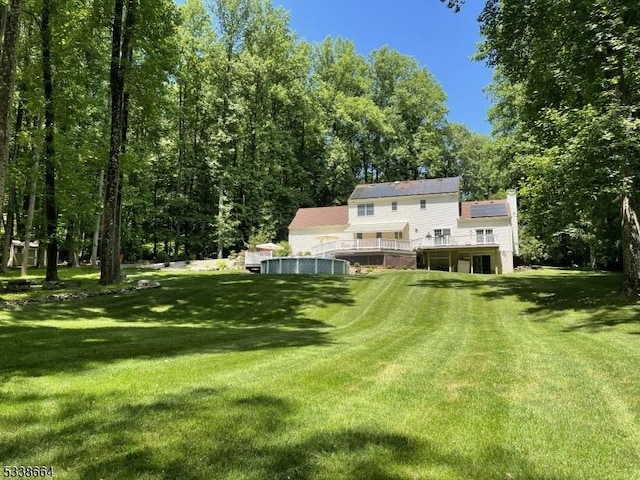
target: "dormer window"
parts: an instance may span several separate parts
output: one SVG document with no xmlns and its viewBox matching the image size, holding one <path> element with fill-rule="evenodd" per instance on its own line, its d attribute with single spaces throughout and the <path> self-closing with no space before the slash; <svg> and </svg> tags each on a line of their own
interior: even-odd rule
<svg viewBox="0 0 640 480">
<path fill-rule="evenodd" d="M 373 216 L 374 214 L 374 204 L 372 203 L 369 203 L 365 204 L 358 204 L 357 207 L 357 214 L 359 217 L 364 216 Z"/>
</svg>

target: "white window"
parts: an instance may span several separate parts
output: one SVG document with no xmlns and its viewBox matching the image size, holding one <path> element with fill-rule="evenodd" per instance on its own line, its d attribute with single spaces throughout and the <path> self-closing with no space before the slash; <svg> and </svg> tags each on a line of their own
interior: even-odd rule
<svg viewBox="0 0 640 480">
<path fill-rule="evenodd" d="M 398 207 L 398 203 L 397 202 L 393 202 L 392 201 L 391 206 L 392 211 L 397 211 Z"/>
<path fill-rule="evenodd" d="M 357 206 L 358 216 L 373 216 L 374 214 L 374 204 L 372 203 L 369 203 L 365 204 L 358 204 Z"/>
<path fill-rule="evenodd" d="M 420 200 L 420 209 L 426 209 L 426 200 L 424 199 L 422 200 Z"/>
<path fill-rule="evenodd" d="M 356 233 L 356 238 L 359 240 L 363 239 L 363 234 L 361 233 Z"/>
<path fill-rule="evenodd" d="M 451 230 L 448 228 L 444 228 L 440 229 L 434 229 L 434 241 L 435 245 L 448 245 L 451 234 Z"/>
<path fill-rule="evenodd" d="M 381 232 L 377 232 L 376 234 L 376 238 L 379 239 L 383 238 L 382 237 L 382 233 Z"/>
<path fill-rule="evenodd" d="M 476 229 L 476 244 L 491 244 L 495 243 L 495 238 L 494 234 L 493 229 Z"/>
<path fill-rule="evenodd" d="M 403 232 L 401 231 L 397 232 L 395 232 L 395 239 L 397 240 L 401 240 L 403 237 Z"/>
</svg>

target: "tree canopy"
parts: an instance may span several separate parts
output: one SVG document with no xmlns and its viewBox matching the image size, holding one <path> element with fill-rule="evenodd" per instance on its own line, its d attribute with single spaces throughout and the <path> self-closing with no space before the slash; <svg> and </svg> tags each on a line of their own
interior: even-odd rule
<svg viewBox="0 0 640 480">
<path fill-rule="evenodd" d="M 497 101 L 494 113 L 499 136 L 510 140 L 528 212 L 528 228 L 548 245 L 560 240 L 570 248 L 585 246 L 590 250 L 593 262 L 614 260 L 620 251 L 628 291 L 640 291 L 640 228 L 637 215 L 637 201 L 640 148 L 640 117 L 638 107 L 640 96 L 640 4 L 630 1 L 588 0 L 531 1 L 489 0 L 480 18 L 481 28 L 485 39 L 478 56 L 497 68 L 499 74 L 494 91 Z"/>
<path fill-rule="evenodd" d="M 73 264 L 101 256 L 103 284 L 119 280 L 119 258 L 160 260 L 209 257 L 244 248 L 253 239 L 285 240 L 288 225 L 299 207 L 324 206 L 345 203 L 355 184 L 461 174 L 466 198 L 486 198 L 504 188 L 491 167 L 495 154 L 491 140 L 447 121 L 446 94 L 432 74 L 414 59 L 384 46 L 364 57 L 350 40 L 330 37 L 315 45 L 299 40 L 290 27 L 287 11 L 260 0 L 188 0 L 178 7 L 170 0 L 133 0 L 49 2 L 45 0 L 24 0 L 23 11 L 13 10 L 21 22 L 20 49 L 16 54 L 14 111 L 7 117 L 14 133 L 7 141 L 7 202 L 6 240 L 31 237 L 49 245 L 49 257 L 58 255 Z M 4 42 L 12 40 L 8 22 Z"/>
</svg>

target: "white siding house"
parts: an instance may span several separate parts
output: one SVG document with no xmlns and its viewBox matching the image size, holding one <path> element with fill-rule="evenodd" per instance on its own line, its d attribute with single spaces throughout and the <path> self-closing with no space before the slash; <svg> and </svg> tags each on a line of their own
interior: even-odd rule
<svg viewBox="0 0 640 480">
<path fill-rule="evenodd" d="M 328 255 L 368 265 L 436 269 L 477 273 L 504 273 L 513 271 L 513 256 L 518 254 L 517 206 L 515 194 L 510 192 L 507 199 L 476 202 L 459 202 L 459 177 L 438 179 L 359 185 L 355 188 L 346 206 L 309 209 L 300 209 L 289 227 L 289 239 L 293 252 L 309 252 L 314 255 Z"/>
<path fill-rule="evenodd" d="M 345 231 L 348 226 L 348 210 L 347 206 L 339 206 L 335 207 L 330 207 L 308 208 L 299 209 L 294 219 L 289 226 L 289 241 L 293 255 L 308 255 L 324 245 L 331 245 L 335 242 L 351 239 L 352 235 Z"/>
</svg>

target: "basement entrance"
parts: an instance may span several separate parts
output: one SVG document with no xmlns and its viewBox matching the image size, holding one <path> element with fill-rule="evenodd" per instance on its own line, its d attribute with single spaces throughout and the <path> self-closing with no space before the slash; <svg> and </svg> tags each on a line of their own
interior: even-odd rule
<svg viewBox="0 0 640 480">
<path fill-rule="evenodd" d="M 492 274 L 491 265 L 491 255 L 473 255 L 473 266 L 472 273 L 488 274 Z"/>
</svg>

